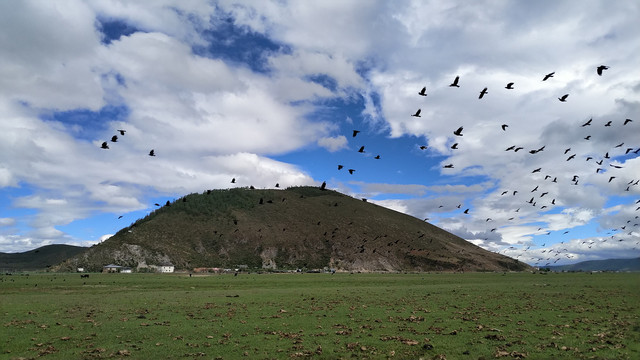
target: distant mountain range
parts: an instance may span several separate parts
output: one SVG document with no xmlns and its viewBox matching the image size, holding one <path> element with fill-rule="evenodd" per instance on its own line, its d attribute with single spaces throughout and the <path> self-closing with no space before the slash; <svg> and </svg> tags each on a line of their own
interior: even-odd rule
<svg viewBox="0 0 640 360">
<path fill-rule="evenodd" d="M 72 271 L 80 266 L 90 271 L 100 271 L 104 265 L 112 263 L 141 270 L 152 265 L 171 263 L 178 269 L 191 270 L 195 268 L 232 267 L 245 266 L 250 269 L 319 269 L 326 268 L 347 271 L 520 271 L 532 269 L 529 265 L 508 257 L 485 250 L 442 229 L 414 217 L 333 191 L 312 187 L 295 187 L 286 189 L 263 189 L 237 188 L 190 194 L 159 207 L 144 218 L 123 229 L 112 237 L 67 260 L 55 270 Z"/>
<path fill-rule="evenodd" d="M 556 266 L 547 267 L 553 271 L 599 271 L 640 271 L 640 258 L 635 258 L 633 259 L 618 259 L 596 260 L 586 261 L 568 265 Z"/>
<path fill-rule="evenodd" d="M 44 270 L 60 263 L 67 259 L 77 255 L 89 248 L 69 245 L 48 245 L 39 248 L 19 253 L 0 253 L 0 271 L 4 272 Z"/>
</svg>

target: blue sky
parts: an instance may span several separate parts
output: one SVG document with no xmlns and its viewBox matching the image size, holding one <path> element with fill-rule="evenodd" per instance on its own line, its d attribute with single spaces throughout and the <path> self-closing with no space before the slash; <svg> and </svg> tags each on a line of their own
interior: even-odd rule
<svg viewBox="0 0 640 360">
<path fill-rule="evenodd" d="M 606 258 L 626 258 L 640 256 L 640 134 L 640 74 L 635 59 L 640 58 L 640 5 L 633 2 L 586 1 L 576 7 L 573 1 L 506 2 L 498 1 L 327 1 L 164 1 L 135 3 L 113 0 L 0 3 L 0 136 L 0 252 L 19 252 L 54 243 L 89 246 L 105 239 L 163 203 L 189 193 L 234 186 L 268 188 L 327 183 L 329 188 L 427 220 L 480 246 L 539 266 Z M 595 72 L 599 65 L 609 66 L 600 76 Z M 448 86 L 459 76 L 459 88 Z M 463 126 L 462 137 L 452 133 Z M 425 86 L 427 97 L 417 94 Z M 569 93 L 566 103 L 557 99 Z M 478 99 L 485 86 L 489 93 Z M 421 108 L 421 117 L 410 116 Z M 107 140 L 109 150 L 99 148 Z"/>
</svg>

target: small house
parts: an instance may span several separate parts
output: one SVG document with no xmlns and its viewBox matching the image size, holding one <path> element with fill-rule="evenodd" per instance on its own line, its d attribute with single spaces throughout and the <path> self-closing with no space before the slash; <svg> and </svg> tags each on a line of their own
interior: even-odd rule
<svg viewBox="0 0 640 360">
<path fill-rule="evenodd" d="M 110 265 L 103 266 L 103 268 L 102 272 L 105 273 L 118 273 L 123 267 L 118 265 L 112 264 L 108 264 Z"/>
<path fill-rule="evenodd" d="M 163 263 L 157 266 L 157 271 L 161 273 L 173 273 L 175 269 L 174 265 L 170 263 Z"/>
</svg>

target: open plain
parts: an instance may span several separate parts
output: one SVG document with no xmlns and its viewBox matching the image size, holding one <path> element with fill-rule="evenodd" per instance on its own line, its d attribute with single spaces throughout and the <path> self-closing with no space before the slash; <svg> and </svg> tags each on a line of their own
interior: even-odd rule
<svg viewBox="0 0 640 360">
<path fill-rule="evenodd" d="M 0 276 L 0 359 L 150 359 L 154 358 L 259 359 L 309 358 L 320 359 L 490 359 L 497 358 L 560 359 L 640 359 L 640 275 L 636 273 L 479 273 L 363 274 L 355 273 L 315 274 L 310 273 L 217 275 L 161 274 L 91 274 L 87 279 L 71 273 L 31 273 Z"/>
</svg>

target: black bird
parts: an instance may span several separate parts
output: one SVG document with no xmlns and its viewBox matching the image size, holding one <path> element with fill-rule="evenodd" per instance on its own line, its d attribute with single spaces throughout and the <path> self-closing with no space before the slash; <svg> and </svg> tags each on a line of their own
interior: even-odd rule
<svg viewBox="0 0 640 360">
<path fill-rule="evenodd" d="M 586 140 L 590 140 L 591 136 L 592 135 L 589 135 L 584 138 Z"/>
<path fill-rule="evenodd" d="M 597 67 L 597 74 L 600 76 L 602 76 L 603 71 L 609 69 L 609 67 L 604 65 L 601 65 Z"/>
<path fill-rule="evenodd" d="M 509 82 L 505 88 L 508 89 L 514 89 L 513 87 L 514 83 L 512 82 L 510 82 L 510 84 Z"/>
<path fill-rule="evenodd" d="M 591 125 L 592 119 L 591 117 L 587 122 L 580 126 L 583 126 L 581 127 L 589 126 Z"/>
<path fill-rule="evenodd" d="M 323 182 L 320 187 L 320 190 L 325 190 L 326 188 L 326 182 L 323 181 Z"/>
<path fill-rule="evenodd" d="M 610 183 L 612 180 L 616 178 L 615 176 L 611 176 L 608 182 Z"/>
<path fill-rule="evenodd" d="M 234 178 L 232 178 L 231 183 L 236 183 L 236 179 Z"/>
<path fill-rule="evenodd" d="M 376 159 L 380 159 L 380 155 L 377 155 L 373 158 Z"/>
<path fill-rule="evenodd" d="M 420 116 L 421 110 L 422 109 L 418 109 L 415 113 L 416 114 L 412 114 L 411 116 L 416 117 L 422 117 Z"/>
<path fill-rule="evenodd" d="M 480 99 L 481 99 L 485 96 L 484 95 L 488 93 L 488 88 L 485 87 L 480 93 L 479 98 Z"/>
<path fill-rule="evenodd" d="M 458 149 L 458 143 L 454 143 L 451 147 L 451 149 Z"/>
<path fill-rule="evenodd" d="M 124 217 L 121 215 L 117 217 L 119 218 L 117 219 L 120 219 Z"/>
<path fill-rule="evenodd" d="M 575 159 L 576 154 L 571 155 L 569 158 L 568 157 L 566 161 L 569 161 L 573 159 L 574 157 Z"/>
<path fill-rule="evenodd" d="M 423 87 L 419 93 L 418 94 L 422 96 L 427 96 L 426 91 L 426 87 Z"/>
<path fill-rule="evenodd" d="M 103 142 L 101 146 L 102 149 L 109 149 L 109 147 L 107 143 L 108 142 Z"/>
<path fill-rule="evenodd" d="M 126 130 L 119 129 L 117 130 L 123 137 L 125 134 Z"/>
<path fill-rule="evenodd" d="M 534 170 L 533 169 L 532 173 L 540 172 L 541 170 L 541 168 L 538 168 Z"/>
<path fill-rule="evenodd" d="M 420 147 L 421 150 L 424 150 L 428 148 L 428 146 L 422 145 Z"/>
<path fill-rule="evenodd" d="M 534 192 L 538 190 L 539 186 L 537 186 L 530 192 Z"/>
<path fill-rule="evenodd" d="M 453 168 L 454 167 L 453 164 L 446 164 L 448 165 L 444 165 L 443 168 Z"/>
<path fill-rule="evenodd" d="M 625 155 L 632 151 L 634 149 L 632 148 L 627 148 L 625 154 Z"/>
<path fill-rule="evenodd" d="M 356 169 L 348 169 L 348 172 L 351 174 L 353 174 L 355 170 Z"/>
<path fill-rule="evenodd" d="M 617 168 L 615 169 L 619 169 L 623 168 L 622 166 L 610 164 L 610 167 Z"/>
<path fill-rule="evenodd" d="M 503 131 L 506 131 L 506 128 L 509 126 L 506 124 L 502 124 L 501 127 Z"/>
<path fill-rule="evenodd" d="M 588 160 L 594 159 L 592 157 L 588 157 L 587 156 L 586 161 L 590 161 Z"/>
<path fill-rule="evenodd" d="M 612 121 L 608 121 L 604 126 L 606 127 L 610 127 L 612 123 Z"/>
<path fill-rule="evenodd" d="M 514 152 L 518 152 L 518 151 L 523 149 L 523 147 L 518 147 L 514 149 Z"/>
<path fill-rule="evenodd" d="M 609 152 L 606 152 L 604 158 L 609 159 L 610 159 L 610 157 L 608 153 Z"/>
<path fill-rule="evenodd" d="M 153 156 L 151 157 L 155 156 L 155 152 L 153 148 L 151 151 L 150 149 L 149 156 Z"/>
<path fill-rule="evenodd" d="M 353 132 L 352 137 L 356 137 L 356 135 L 361 131 L 357 130 L 353 130 Z"/>
<path fill-rule="evenodd" d="M 463 128 L 464 127 L 459 127 L 456 131 L 452 132 L 455 134 L 453 135 L 459 136 L 463 136 L 462 132 Z"/>
<path fill-rule="evenodd" d="M 514 150 L 515 146 L 514 144 L 513 146 L 511 146 L 506 149 L 505 150 L 505 151 Z"/>
<path fill-rule="evenodd" d="M 623 125 L 627 125 L 629 123 L 633 121 L 630 119 L 625 119 L 624 123 L 623 124 Z"/>
<path fill-rule="evenodd" d="M 455 76 L 457 77 L 454 79 L 453 83 L 448 86 L 452 87 L 459 87 L 458 83 L 459 81 L 459 76 Z"/>
<path fill-rule="evenodd" d="M 567 97 L 568 99 L 569 94 L 566 94 L 558 98 L 560 100 L 558 101 L 565 102 L 566 102 Z"/>
<path fill-rule="evenodd" d="M 279 188 L 280 187 L 279 183 L 276 183 L 275 186 L 277 188 Z"/>
<path fill-rule="evenodd" d="M 338 170 L 340 170 L 345 166 L 342 165 L 338 165 Z"/>
<path fill-rule="evenodd" d="M 567 148 L 564 152 L 564 154 L 567 154 L 571 149 L 572 148 Z"/>
<path fill-rule="evenodd" d="M 625 144 L 623 143 L 617 145 L 613 148 L 618 148 L 623 146 Z"/>
<path fill-rule="evenodd" d="M 158 203 L 153 204 L 156 206 L 160 206 L 160 204 Z"/>
<path fill-rule="evenodd" d="M 464 212 L 464 214 L 468 214 L 469 213 L 469 209 L 466 209 Z"/>
<path fill-rule="evenodd" d="M 115 135 L 113 137 L 112 135 L 111 142 L 117 142 L 118 137 L 119 136 Z"/>
<path fill-rule="evenodd" d="M 552 72 L 544 76 L 545 77 L 541 80 L 544 81 L 545 81 L 554 76 L 555 72 Z"/>
<path fill-rule="evenodd" d="M 359 150 L 358 151 L 358 152 L 363 153 L 364 153 L 364 146 L 361 146 Z"/>
</svg>

